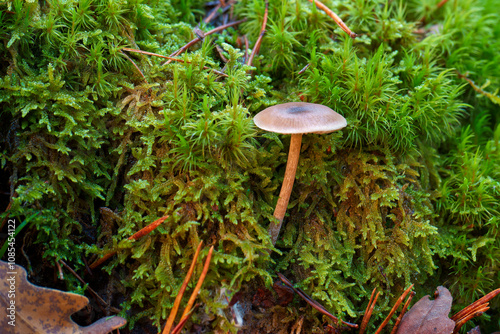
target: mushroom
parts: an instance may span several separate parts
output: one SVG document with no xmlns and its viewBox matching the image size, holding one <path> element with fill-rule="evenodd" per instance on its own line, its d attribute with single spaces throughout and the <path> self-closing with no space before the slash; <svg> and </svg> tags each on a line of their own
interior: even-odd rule
<svg viewBox="0 0 500 334">
<path fill-rule="evenodd" d="M 299 102 L 291 102 L 273 106 L 266 109 L 257 114 L 254 118 L 254 122 L 257 127 L 267 131 L 284 134 L 291 134 L 289 153 L 285 174 L 278 201 L 273 215 L 278 221 L 277 223 L 271 222 L 269 228 L 269 232 L 273 245 L 275 245 L 286 212 L 295 178 L 300 152 L 302 138 L 302 134 L 311 133 L 329 133 L 344 128 L 347 124 L 345 118 L 328 107 L 318 104 Z"/>
</svg>

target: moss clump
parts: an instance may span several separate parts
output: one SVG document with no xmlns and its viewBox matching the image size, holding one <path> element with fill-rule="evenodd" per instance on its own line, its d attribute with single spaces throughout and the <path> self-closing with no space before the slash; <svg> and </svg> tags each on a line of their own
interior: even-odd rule
<svg viewBox="0 0 500 334">
<path fill-rule="evenodd" d="M 32 2 L 18 0 L 0 3 L 0 98 L 2 138 L 0 152 L 2 167 L 10 175 L 10 207 L 1 217 L 28 217 L 39 211 L 26 234 L 32 235 L 50 263 L 63 259 L 82 271 L 85 257 L 95 257 L 111 249 L 120 250 L 104 269 L 129 322 L 133 328 L 137 320 L 150 319 L 158 327 L 165 321 L 199 240 L 215 246 L 213 264 L 199 298 L 203 304 L 191 321 L 210 330 L 235 330 L 225 302 L 239 290 L 269 286 L 279 270 L 334 313 L 355 322 L 365 308 L 372 288 L 383 290 L 384 301 L 378 311 L 380 319 L 396 296 L 411 282 L 427 294 L 439 281 L 450 286 L 458 308 L 499 285 L 498 240 L 499 164 L 498 88 L 500 84 L 498 57 L 492 50 L 500 44 L 500 28 L 491 15 L 500 1 L 451 0 L 442 7 L 428 1 L 325 1 L 360 37 L 351 41 L 325 14 L 308 1 L 269 1 L 269 20 L 260 51 L 252 67 L 245 65 L 245 45 L 239 37 L 245 33 L 252 47 L 260 32 L 265 9 L 265 0 L 242 0 L 233 5 L 234 19 L 247 18 L 247 22 L 206 38 L 173 62 L 122 50 L 131 47 L 168 56 L 195 37 L 192 29 L 205 12 L 204 1 L 107 1 L 103 0 Z M 325 136 L 305 136 L 295 185 L 282 237 L 271 256 L 266 250 L 272 247 L 265 228 L 271 219 L 286 161 L 288 137 L 257 133 L 251 119 L 254 114 L 272 104 L 300 100 L 324 104 L 346 116 L 347 129 Z M 265 312 L 292 328 L 302 304 L 290 304 L 286 313 L 280 305 Z M 147 224 L 167 214 L 168 218 L 154 233 L 134 243 L 123 240 Z M 317 330 L 322 326 L 319 316 L 306 307 L 304 322 Z M 202 23 L 199 28 L 209 30 L 210 24 Z"/>
</svg>

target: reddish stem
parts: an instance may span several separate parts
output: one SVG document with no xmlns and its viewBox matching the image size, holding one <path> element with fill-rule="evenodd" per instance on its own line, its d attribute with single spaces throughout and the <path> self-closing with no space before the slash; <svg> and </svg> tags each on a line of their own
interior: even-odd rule
<svg viewBox="0 0 500 334">
<path fill-rule="evenodd" d="M 443 0 L 439 2 L 437 6 L 437 8 L 441 8 L 442 6 L 448 2 L 448 0 Z"/>
<path fill-rule="evenodd" d="M 237 25 L 246 21 L 247 19 L 237 21 L 228 23 L 228 24 L 220 26 L 214 29 L 213 29 L 203 35 L 205 36 L 224 30 L 227 28 Z M 179 55 L 193 45 L 202 40 L 201 39 L 200 37 L 196 37 L 196 38 L 192 40 L 180 49 L 169 56 L 171 56 L 171 57 Z M 171 60 L 176 60 L 174 59 L 170 59 L 170 60 L 165 63 L 167 64 L 171 62 Z"/>
<path fill-rule="evenodd" d="M 407 289 L 404 292 L 399 298 L 391 310 L 389 314 L 384 321 L 379 327 L 375 333 L 375 334 L 379 334 L 382 330 L 387 324 L 392 316 L 395 312 L 399 306 L 413 287 L 415 285 L 411 284 L 411 286 Z"/>
<path fill-rule="evenodd" d="M 391 334 L 395 334 L 399 325 L 399 324 L 407 310 L 410 303 L 412 299 L 416 294 L 416 292 L 412 291 L 409 296 L 403 307 L 401 314 L 397 318 L 392 331 L 391 330 Z"/>
<path fill-rule="evenodd" d="M 207 274 L 209 268 L 214 246 L 211 246 L 208 253 L 207 257 L 205 261 L 203 269 L 196 286 L 195 287 L 192 293 L 185 309 L 181 317 L 181 321 L 189 314 L 200 289 Z"/>
<path fill-rule="evenodd" d="M 499 294 L 500 294 L 500 288 L 489 293 L 478 300 L 469 305 L 451 317 L 452 320 L 456 322 L 461 318 L 468 313 L 473 309 L 482 304 L 486 304 L 487 303 L 493 298 Z"/>
<path fill-rule="evenodd" d="M 357 34 L 351 31 L 338 15 L 331 10 L 325 5 L 324 4 L 317 0 L 309 0 L 310 2 L 315 4 L 316 6 L 322 10 L 336 22 L 339 27 L 349 35 L 353 39 L 357 37 Z"/>
<path fill-rule="evenodd" d="M 260 33 L 250 56 L 247 62 L 247 65 L 251 66 L 253 61 L 253 59 L 258 52 L 259 52 L 263 37 L 264 36 L 267 23 L 268 15 L 268 1 L 266 0 L 265 7 L 265 11 L 262 25 Z"/>
<path fill-rule="evenodd" d="M 136 240 L 150 233 L 160 225 L 165 220 L 170 216 L 165 216 L 161 218 L 148 225 L 134 234 L 127 239 L 129 240 Z M 103 263 L 117 253 L 117 251 L 111 251 L 99 259 L 92 263 L 89 267 L 92 269 L 94 269 Z"/>
<path fill-rule="evenodd" d="M 167 322 L 162 333 L 167 334 L 169 333 L 174 321 L 181 302 L 182 297 L 186 289 L 192 275 L 194 271 L 195 265 L 201 249 L 203 242 L 201 241 L 198 246 L 193 258 L 191 265 L 186 275 L 182 285 L 175 299 L 173 307 L 170 312 Z"/>
<path fill-rule="evenodd" d="M 369 320 L 371 317 L 374 307 L 379 296 L 380 292 L 377 292 L 377 293 L 374 299 L 374 295 L 376 291 L 376 289 L 375 288 L 372 292 L 371 296 L 361 323 L 360 328 L 359 334 L 363 334 L 368 324 Z"/>
<path fill-rule="evenodd" d="M 291 137 L 289 152 L 285 173 L 277 204 L 273 215 L 277 220 L 277 222 L 271 222 L 268 229 L 273 245 L 275 245 L 279 234 L 289 201 L 295 178 L 300 152 L 302 138 L 302 134 L 292 134 Z"/>
</svg>

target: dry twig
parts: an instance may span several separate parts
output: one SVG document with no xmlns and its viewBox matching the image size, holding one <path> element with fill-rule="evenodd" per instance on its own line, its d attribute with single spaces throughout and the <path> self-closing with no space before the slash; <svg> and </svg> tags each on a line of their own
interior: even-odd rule
<svg viewBox="0 0 500 334">
<path fill-rule="evenodd" d="M 382 330 L 387 324 L 392 316 L 395 312 L 399 306 L 413 287 L 415 285 L 411 284 L 411 286 L 407 289 L 404 292 L 399 298 L 391 310 L 389 314 L 383 322 L 379 327 L 375 333 L 375 334 L 379 334 Z"/>
<path fill-rule="evenodd" d="M 173 308 L 171 309 L 169 317 L 162 333 L 170 333 L 170 329 L 172 326 L 179 307 L 183 295 L 191 277 L 193 273 L 195 265 L 201 249 L 203 242 L 201 241 L 198 246 L 193 258 L 191 265 L 186 275 L 180 290 L 179 291 L 174 302 Z"/>
<path fill-rule="evenodd" d="M 408 297 L 404 305 L 400 315 L 397 318 L 392 331 L 391 330 L 391 334 L 395 334 L 399 325 L 400 322 L 407 310 L 410 303 L 412 299 L 416 294 L 416 292 L 412 291 Z"/>
<path fill-rule="evenodd" d="M 247 65 L 250 66 L 252 65 L 253 59 L 258 52 L 259 52 L 263 37 L 264 36 L 267 23 L 268 15 L 268 1 L 266 0 L 265 5 L 265 11 L 262 25 L 260 33 L 250 56 L 247 61 Z"/>
<path fill-rule="evenodd" d="M 192 314 L 194 302 L 200 290 L 208 271 L 213 251 L 213 246 L 210 248 L 206 259 L 204 265 L 202 272 L 186 306 L 180 320 L 179 324 L 170 332 L 170 329 L 172 325 L 178 310 L 183 294 L 191 276 L 198 256 L 202 246 L 202 242 L 200 242 L 187 275 L 184 281 L 180 291 L 175 300 L 173 309 L 171 311 L 167 323 L 162 332 L 162 334 L 175 334 L 179 333 L 190 316 Z"/>
<path fill-rule="evenodd" d="M 360 328 L 359 334 L 363 334 L 368 324 L 369 320 L 371 317 L 374 307 L 379 296 L 380 292 L 379 292 L 375 295 L 376 290 L 376 287 L 372 292 L 371 296 L 361 323 Z M 375 296 L 375 298 L 374 299 L 374 294 Z"/>
<path fill-rule="evenodd" d="M 132 52 L 148 55 L 154 56 L 180 62 L 185 63 L 191 63 L 181 59 L 175 58 L 154 53 L 140 50 L 136 49 L 127 48 L 123 48 L 122 50 Z M 202 68 L 209 70 L 210 70 L 219 75 L 228 77 L 227 76 L 226 74 L 214 69 L 205 66 Z"/>
<path fill-rule="evenodd" d="M 226 29 L 233 26 L 237 25 L 246 21 L 247 19 L 237 21 L 229 23 L 218 27 L 209 31 L 210 32 L 204 33 L 204 37 L 212 34 Z M 171 54 L 170 57 L 174 57 L 177 56 L 186 50 L 193 45 L 202 40 L 203 39 L 198 36 L 182 47 L 177 51 Z M 170 60 L 165 63 L 166 64 L 167 64 L 176 59 L 167 58 L 166 56 L 162 56 Z"/>
<path fill-rule="evenodd" d="M 79 276 L 73 269 L 62 260 L 59 260 L 60 263 L 78 279 L 82 284 L 86 285 L 86 288 L 89 293 L 93 295 L 96 300 L 102 305 L 99 306 L 104 306 L 114 313 L 119 313 L 122 311 L 121 310 L 109 305 L 106 301 L 105 301 Z"/>
<path fill-rule="evenodd" d="M 331 319 L 336 323 L 338 323 L 339 319 L 326 310 L 321 304 L 314 300 L 310 297 L 302 290 L 294 287 L 291 283 L 285 276 L 278 272 L 278 276 L 285 285 L 289 287 L 302 298 L 310 305 L 317 310 Z M 342 324 L 346 325 L 352 328 L 358 328 L 358 324 L 354 324 L 341 320 L 340 320 Z"/>
<path fill-rule="evenodd" d="M 62 271 L 62 269 L 58 261 L 56 261 L 56 266 L 58 270 L 59 274 L 59 278 L 60 280 L 64 280 L 64 275 Z"/>
<path fill-rule="evenodd" d="M 437 6 L 437 8 L 441 8 L 442 6 L 448 2 L 448 0 L 443 0 L 439 2 Z"/>
<path fill-rule="evenodd" d="M 300 75 L 304 73 L 309 67 L 311 64 L 309 63 L 307 64 L 296 74 Z"/>
<path fill-rule="evenodd" d="M 203 21 L 206 24 L 210 22 L 211 20 L 217 16 L 219 9 L 221 9 L 221 2 L 214 7 L 210 13 Z"/>
<path fill-rule="evenodd" d="M 124 55 L 133 65 L 137 70 L 142 77 L 146 83 L 148 83 L 146 79 L 146 78 L 143 73 L 138 66 L 127 54 L 122 51 L 124 50 L 120 50 L 120 53 Z"/>
<path fill-rule="evenodd" d="M 466 307 L 451 317 L 451 320 L 455 321 L 456 325 L 453 333 L 457 333 L 464 324 L 468 321 L 473 318 L 481 315 L 489 309 L 489 301 L 500 293 L 500 288 L 489 293 Z"/>
<path fill-rule="evenodd" d="M 351 31 L 338 15 L 331 10 L 325 5 L 321 2 L 317 0 L 309 0 L 310 2 L 315 4 L 316 6 L 322 10 L 336 22 L 339 27 L 349 35 L 353 39 L 357 37 L 357 34 Z"/>
<path fill-rule="evenodd" d="M 143 228 L 128 238 L 128 240 L 137 240 L 142 237 L 148 234 L 157 228 L 161 223 L 168 218 L 168 216 L 164 216 Z M 117 251 L 111 251 L 99 259 L 92 263 L 89 267 L 92 269 L 94 269 L 100 265 L 115 254 L 116 254 Z"/>
</svg>

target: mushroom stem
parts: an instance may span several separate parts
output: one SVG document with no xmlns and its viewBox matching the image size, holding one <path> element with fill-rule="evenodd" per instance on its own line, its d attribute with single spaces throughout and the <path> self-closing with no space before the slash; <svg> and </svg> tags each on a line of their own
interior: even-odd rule
<svg viewBox="0 0 500 334">
<path fill-rule="evenodd" d="M 275 246 L 289 201 L 295 178 L 300 152 L 302 138 L 302 134 L 292 134 L 290 143 L 289 154 L 287 162 L 286 169 L 279 197 L 274 213 L 274 216 L 279 222 L 271 222 L 268 230 L 273 244 Z"/>
</svg>

